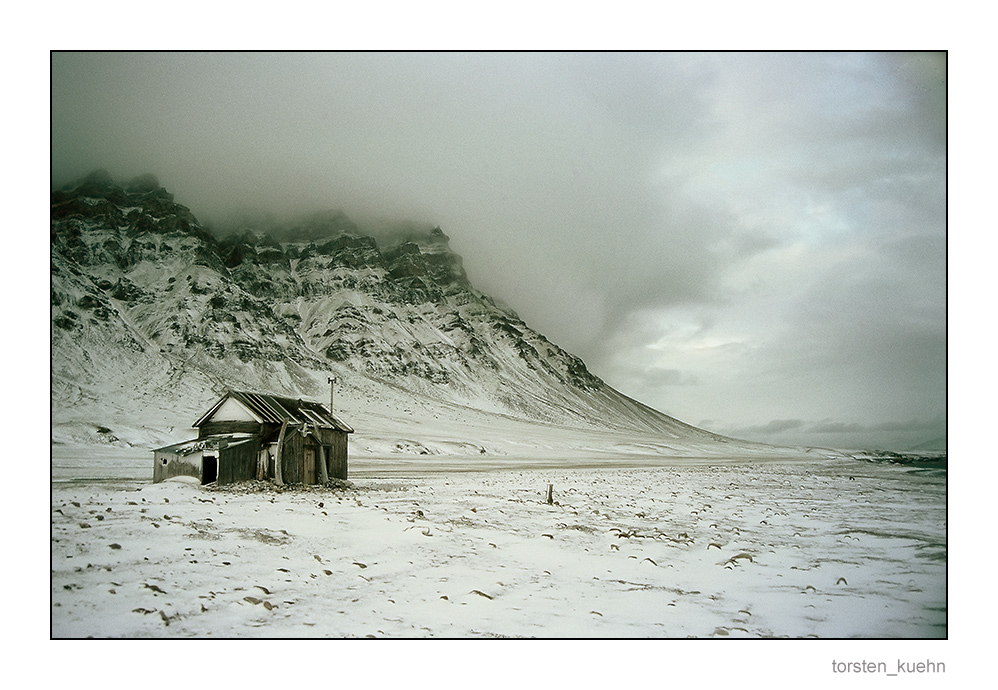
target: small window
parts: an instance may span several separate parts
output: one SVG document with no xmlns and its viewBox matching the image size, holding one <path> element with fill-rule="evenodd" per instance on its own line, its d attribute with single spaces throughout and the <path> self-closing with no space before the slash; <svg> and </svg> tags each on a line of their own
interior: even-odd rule
<svg viewBox="0 0 998 690">
<path fill-rule="evenodd" d="M 168 461 L 166 457 L 163 457 L 162 459 L 162 463 L 163 465 L 167 465 Z"/>
</svg>

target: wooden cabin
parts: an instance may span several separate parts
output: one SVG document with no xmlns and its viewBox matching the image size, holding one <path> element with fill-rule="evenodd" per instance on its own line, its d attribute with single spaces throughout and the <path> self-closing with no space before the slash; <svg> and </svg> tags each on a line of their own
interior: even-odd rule
<svg viewBox="0 0 998 690">
<path fill-rule="evenodd" d="M 257 479 L 270 479 L 279 484 L 320 484 L 334 478 L 346 479 L 348 436 L 353 430 L 320 403 L 243 391 L 229 391 L 192 426 L 198 429 L 198 438 L 154 450 L 154 483 L 176 476 L 193 476 L 204 484 L 215 482 L 222 484 Z"/>
</svg>

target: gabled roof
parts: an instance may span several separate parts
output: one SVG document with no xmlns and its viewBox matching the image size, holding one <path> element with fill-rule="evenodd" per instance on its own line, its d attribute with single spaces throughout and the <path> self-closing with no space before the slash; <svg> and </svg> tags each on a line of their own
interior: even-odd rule
<svg viewBox="0 0 998 690">
<path fill-rule="evenodd" d="M 286 421 L 291 425 L 308 425 L 320 428 L 330 428 L 351 434 L 354 430 L 333 414 L 320 403 L 252 392 L 230 390 L 204 415 L 193 426 L 198 427 L 207 422 L 224 403 L 231 398 L 239 402 L 264 423 L 281 424 Z"/>
</svg>

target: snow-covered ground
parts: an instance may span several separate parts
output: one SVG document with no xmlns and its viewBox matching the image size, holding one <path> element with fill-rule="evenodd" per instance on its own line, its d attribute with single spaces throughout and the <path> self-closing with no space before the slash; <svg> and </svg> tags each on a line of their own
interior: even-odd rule
<svg viewBox="0 0 998 690">
<path fill-rule="evenodd" d="M 150 457 L 135 455 L 133 476 L 127 449 L 108 457 L 111 479 L 94 479 L 54 449 L 52 497 L 52 637 L 112 637 L 645 638 L 817 637 L 822 638 L 934 638 L 947 636 L 946 473 L 849 459 L 697 461 L 646 457 L 594 461 L 545 459 L 504 466 L 456 456 L 394 462 L 376 458 L 351 459 L 351 489 L 249 490 L 247 486 L 215 490 L 178 481 L 150 484 Z M 546 503 L 547 485 L 553 485 L 553 504 Z"/>
</svg>

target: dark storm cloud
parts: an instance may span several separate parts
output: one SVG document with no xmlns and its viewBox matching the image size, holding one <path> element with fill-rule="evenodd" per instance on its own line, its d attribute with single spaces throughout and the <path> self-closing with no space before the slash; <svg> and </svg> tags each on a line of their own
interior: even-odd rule
<svg viewBox="0 0 998 690">
<path fill-rule="evenodd" d="M 188 205 L 207 219 L 255 205 L 271 213 L 341 205 L 354 214 L 416 215 L 452 225 L 455 237 L 468 236 L 488 257 L 478 262 L 484 282 L 507 271 L 494 264 L 523 266 L 537 281 L 549 276 L 601 287 L 613 315 L 631 301 L 705 297 L 716 262 L 705 248 L 721 225 L 712 209 L 685 198 L 675 182 L 651 179 L 661 158 L 690 153 L 711 122 L 703 89 L 711 74 L 682 66 L 686 58 L 669 56 L 525 54 L 428 55 L 139 55 L 55 56 L 53 162 L 56 179 L 82 175 L 97 165 L 128 175 L 151 170 Z"/>
<path fill-rule="evenodd" d="M 250 211 L 284 215 L 339 207 L 360 224 L 392 218 L 442 225 L 476 285 L 513 306 L 530 324 L 583 359 L 611 384 L 683 419 L 712 418 L 731 427 L 767 426 L 774 419 L 835 419 L 868 426 L 871 419 L 940 418 L 944 406 L 945 284 L 945 57 L 930 54 L 798 53 L 708 54 L 529 53 L 151 54 L 55 54 L 52 73 L 52 164 L 55 184 L 103 167 L 122 179 L 150 171 L 203 221 Z"/>
</svg>

